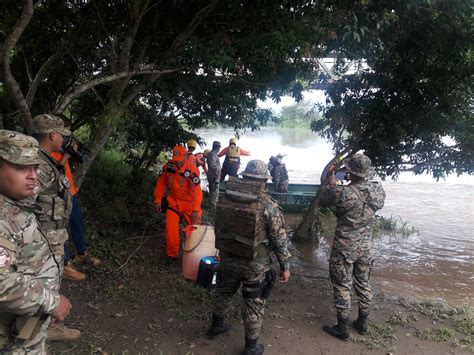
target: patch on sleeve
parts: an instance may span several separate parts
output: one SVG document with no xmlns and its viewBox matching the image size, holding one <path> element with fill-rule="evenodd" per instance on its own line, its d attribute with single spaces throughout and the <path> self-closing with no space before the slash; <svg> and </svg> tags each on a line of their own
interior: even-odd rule
<svg viewBox="0 0 474 355">
<path fill-rule="evenodd" d="M 4 268 L 9 266 L 11 263 L 12 258 L 10 253 L 11 253 L 8 249 L 2 246 L 0 246 L 0 268 Z"/>
</svg>

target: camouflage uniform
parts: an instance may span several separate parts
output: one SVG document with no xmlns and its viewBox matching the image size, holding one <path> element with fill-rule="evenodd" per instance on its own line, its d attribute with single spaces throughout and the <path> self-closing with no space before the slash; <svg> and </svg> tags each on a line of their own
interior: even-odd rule
<svg viewBox="0 0 474 355">
<path fill-rule="evenodd" d="M 221 173 L 221 168 L 220 161 L 218 156 L 218 152 L 211 150 L 206 157 L 206 161 L 208 168 L 207 176 L 209 187 L 209 195 L 211 206 L 211 214 L 213 215 L 217 204 L 219 193 L 219 184 Z"/>
<path fill-rule="evenodd" d="M 358 298 L 359 312 L 367 314 L 372 301 L 372 294 L 369 282 L 373 262 L 372 239 L 372 232 L 375 221 L 375 212 L 383 207 L 385 197 L 385 193 L 381 185 L 376 182 L 370 182 L 362 179 L 347 186 L 323 186 L 320 193 L 320 200 L 321 206 L 336 206 L 337 224 L 333 246 L 329 263 L 330 275 L 333 286 L 336 310 L 339 317 L 348 318 L 350 314 L 351 304 L 350 300 L 352 284 Z M 357 154 L 351 159 L 357 159 L 363 154 Z"/>
<path fill-rule="evenodd" d="M 61 275 L 63 270 L 64 248 L 64 244 L 68 238 L 67 225 L 72 207 L 72 196 L 69 191 L 70 183 L 65 175 L 64 168 L 47 152 L 41 148 L 39 154 L 42 160 L 38 169 L 38 188 L 35 196 L 42 209 L 42 213 L 38 217 L 39 222 L 43 231 L 44 231 L 57 260 L 61 262 Z M 70 135 L 70 132 L 64 128 L 64 123 L 59 117 L 45 114 L 33 117 L 33 133 L 47 133 L 56 131 L 64 135 Z"/>
<path fill-rule="evenodd" d="M 30 202 L 14 200 L 0 193 L 0 353 L 13 354 L 45 354 L 46 331 L 49 321 L 47 315 L 51 314 L 59 304 L 59 264 L 52 253 L 45 237 L 38 227 L 35 214 L 40 208 Z M 39 163 L 37 142 L 32 138 L 13 131 L 0 130 L 0 157 L 14 164 L 30 165 Z M 35 337 L 22 342 L 18 339 L 12 342 L 10 331 L 15 321 L 19 322 L 28 318 L 42 316 L 46 318 Z"/>
<path fill-rule="evenodd" d="M 271 157 L 270 160 L 271 167 L 270 172 L 274 186 L 275 192 L 288 192 L 289 178 L 287 169 L 281 158 Z"/>
<path fill-rule="evenodd" d="M 216 300 L 213 314 L 219 318 L 224 318 L 228 311 L 233 296 L 239 289 L 242 283 L 242 294 L 244 299 L 243 316 L 246 339 L 254 340 L 258 338 L 263 321 L 266 299 L 261 292 L 265 280 L 271 269 L 271 262 L 270 251 L 274 251 L 279 262 L 281 271 L 289 271 L 291 254 L 288 250 L 288 243 L 282 211 L 276 202 L 265 192 L 260 196 L 260 202 L 263 208 L 260 212 L 265 229 L 267 241 L 259 246 L 263 248 L 257 249 L 256 257 L 252 260 L 230 253 L 221 251 L 222 261 L 218 284 Z M 218 217 L 221 202 L 218 203 Z M 265 163 L 261 162 L 266 168 Z"/>
</svg>

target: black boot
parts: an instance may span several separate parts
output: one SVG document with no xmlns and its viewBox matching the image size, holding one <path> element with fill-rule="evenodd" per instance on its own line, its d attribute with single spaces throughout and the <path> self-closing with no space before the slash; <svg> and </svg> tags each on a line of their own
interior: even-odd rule
<svg viewBox="0 0 474 355">
<path fill-rule="evenodd" d="M 211 326 L 206 334 L 208 338 L 208 339 L 212 340 L 213 339 L 217 336 L 222 334 L 230 330 L 231 329 L 231 325 L 226 323 L 224 323 L 224 319 L 213 314 Z"/>
<path fill-rule="evenodd" d="M 344 318 L 340 316 L 338 316 L 338 324 L 331 327 L 329 326 L 325 326 L 324 325 L 323 330 L 328 333 L 339 339 L 344 340 L 344 341 L 349 339 L 350 335 L 349 336 L 348 323 L 348 318 Z"/>
<path fill-rule="evenodd" d="M 359 334 L 364 335 L 366 335 L 368 331 L 368 313 L 363 312 L 359 311 L 359 315 L 357 320 L 352 323 L 353 327 L 357 330 Z"/>
<path fill-rule="evenodd" d="M 260 355 L 264 353 L 265 348 L 263 344 L 257 344 L 257 339 L 253 339 L 245 338 L 245 347 L 242 353 L 242 355 Z"/>
</svg>

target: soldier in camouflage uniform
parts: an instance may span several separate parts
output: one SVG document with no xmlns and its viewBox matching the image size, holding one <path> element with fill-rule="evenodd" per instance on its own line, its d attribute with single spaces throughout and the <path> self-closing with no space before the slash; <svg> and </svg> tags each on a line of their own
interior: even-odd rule
<svg viewBox="0 0 474 355">
<path fill-rule="evenodd" d="M 41 209 L 28 199 L 33 195 L 37 180 L 36 170 L 41 161 L 38 155 L 38 143 L 35 139 L 14 131 L 0 130 L 0 354 L 45 354 L 46 330 L 51 316 L 62 321 L 69 313 L 72 306 L 65 297 L 59 294 L 60 276 L 59 272 L 61 260 L 56 260 L 43 233 L 38 227 L 35 213 Z"/>
<path fill-rule="evenodd" d="M 35 198 L 37 203 L 41 206 L 42 212 L 38 217 L 41 228 L 45 233 L 55 257 L 60 263 L 60 273 L 62 278 L 64 266 L 64 245 L 68 238 L 67 226 L 72 208 L 72 196 L 69 190 L 70 185 L 65 173 L 64 167 L 57 162 L 49 153 L 60 151 L 63 141 L 63 136 L 68 136 L 72 134 L 69 130 L 65 129 L 63 120 L 59 117 L 51 114 L 42 114 L 33 117 L 33 124 L 32 135 L 39 141 L 39 154 L 41 161 L 38 170 L 38 186 L 35 192 Z M 53 323 L 48 331 L 48 338 L 51 340 L 74 340 L 80 337 L 80 330 L 65 327 L 63 324 Z M 68 268 L 73 268 L 69 264 Z"/>
<path fill-rule="evenodd" d="M 230 306 L 232 298 L 242 284 L 242 295 L 244 300 L 243 315 L 245 330 L 245 346 L 243 355 L 260 354 L 264 353 L 264 345 L 257 343 L 263 321 L 265 303 L 275 282 L 276 275 L 271 266 L 270 251 L 274 251 L 280 265 L 280 282 L 286 283 L 290 276 L 290 265 L 289 260 L 291 256 L 288 250 L 288 241 L 285 229 L 282 211 L 276 202 L 269 195 L 265 187 L 265 183 L 268 177 L 266 164 L 259 160 L 251 160 L 242 174 L 243 180 L 232 176 L 227 183 L 225 196 L 221 197 L 217 206 L 216 217 L 216 247 L 220 249 L 222 260 L 218 281 L 216 301 L 213 312 L 212 324 L 207 334 L 210 339 L 229 330 L 231 325 L 223 323 Z M 253 230 L 255 235 L 248 235 L 248 230 Z"/>
<path fill-rule="evenodd" d="M 286 166 L 283 162 L 279 156 L 275 157 L 274 156 L 270 157 L 269 162 L 271 167 L 270 169 L 270 173 L 272 177 L 272 180 L 275 192 L 285 193 L 288 192 L 289 179 L 288 172 Z"/>
<path fill-rule="evenodd" d="M 350 184 L 346 186 L 336 186 L 336 178 L 333 173 L 329 178 L 329 184 L 321 186 L 320 201 L 322 207 L 336 206 L 337 224 L 333 246 L 329 263 L 330 276 L 333 287 L 338 324 L 332 327 L 324 326 L 323 330 L 342 340 L 347 340 L 349 336 L 348 324 L 351 306 L 351 289 L 353 284 L 358 301 L 359 313 L 358 319 L 352 324 L 360 334 L 366 334 L 368 329 L 367 320 L 372 299 L 371 287 L 369 283 L 373 262 L 372 239 L 372 232 L 375 221 L 375 212 L 383 207 L 385 198 L 385 193 L 380 183 L 366 180 L 372 173 L 371 160 L 363 154 L 355 154 L 350 159 L 345 159 L 343 163 L 349 174 Z"/>
<path fill-rule="evenodd" d="M 212 149 L 206 156 L 206 161 L 208 168 L 207 177 L 209 189 L 209 196 L 211 208 L 210 214 L 214 218 L 215 211 L 217 204 L 219 193 L 219 184 L 221 173 L 221 167 L 219 158 L 218 154 L 222 144 L 218 141 L 214 141 L 213 144 Z"/>
</svg>

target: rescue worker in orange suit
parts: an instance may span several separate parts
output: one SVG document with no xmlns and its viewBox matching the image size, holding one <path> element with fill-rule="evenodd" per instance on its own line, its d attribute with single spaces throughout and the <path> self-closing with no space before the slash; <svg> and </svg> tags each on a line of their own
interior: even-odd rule
<svg viewBox="0 0 474 355">
<path fill-rule="evenodd" d="M 240 166 L 240 156 L 251 156 L 250 152 L 243 149 L 237 146 L 237 141 L 234 137 L 229 140 L 229 146 L 225 148 L 220 152 L 219 152 L 218 156 L 221 157 L 225 155 L 225 159 L 222 168 L 220 180 L 221 182 L 225 180 L 226 175 L 238 177 L 237 173 Z"/>
<path fill-rule="evenodd" d="M 165 226 L 167 265 L 177 260 L 179 253 L 179 245 L 180 241 L 179 226 L 181 216 L 187 225 L 199 224 L 202 213 L 201 206 L 202 196 L 202 192 L 200 184 L 199 171 L 195 164 L 186 158 L 186 149 L 182 146 L 175 146 L 173 150 L 173 158 L 166 163 L 161 172 L 154 190 L 154 200 L 158 213 L 166 208 L 166 228 Z M 167 188 L 169 192 L 168 196 L 163 200 L 163 197 Z"/>
<path fill-rule="evenodd" d="M 198 153 L 194 154 L 194 152 L 197 146 L 197 142 L 193 139 L 189 139 L 186 144 L 188 149 L 186 154 L 186 158 L 195 163 L 198 168 L 202 167 L 205 173 L 207 174 L 207 167 L 205 161 L 205 153 Z"/>
</svg>

